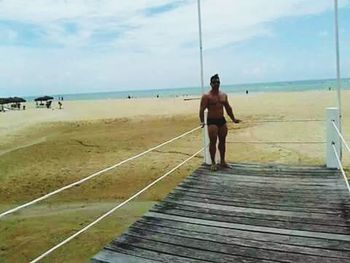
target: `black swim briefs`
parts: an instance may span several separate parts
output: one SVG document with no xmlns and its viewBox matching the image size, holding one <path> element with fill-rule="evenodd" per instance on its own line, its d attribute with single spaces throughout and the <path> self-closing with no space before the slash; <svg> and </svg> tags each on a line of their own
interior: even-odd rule
<svg viewBox="0 0 350 263">
<path fill-rule="evenodd" d="M 215 125 L 219 127 L 219 128 L 225 124 L 226 124 L 226 120 L 223 116 L 222 118 L 209 118 L 207 119 L 207 123 L 208 127 L 210 125 Z"/>
</svg>

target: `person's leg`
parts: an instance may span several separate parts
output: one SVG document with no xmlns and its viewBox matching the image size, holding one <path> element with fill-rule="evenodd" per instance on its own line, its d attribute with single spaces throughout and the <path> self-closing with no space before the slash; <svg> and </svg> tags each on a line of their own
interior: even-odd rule
<svg viewBox="0 0 350 263">
<path fill-rule="evenodd" d="M 219 142 L 218 149 L 219 147 L 220 157 L 220 163 L 222 167 L 229 167 L 226 162 L 225 160 L 226 142 L 226 137 L 228 132 L 227 125 L 228 124 L 225 124 L 221 126 L 218 131 Z"/>
<path fill-rule="evenodd" d="M 211 158 L 212 163 L 212 168 L 215 168 L 216 166 L 215 158 L 216 150 L 216 146 L 218 134 L 218 127 L 215 125 L 208 125 L 208 132 L 210 141 L 209 150 Z M 214 164 L 215 167 L 213 167 Z"/>
</svg>

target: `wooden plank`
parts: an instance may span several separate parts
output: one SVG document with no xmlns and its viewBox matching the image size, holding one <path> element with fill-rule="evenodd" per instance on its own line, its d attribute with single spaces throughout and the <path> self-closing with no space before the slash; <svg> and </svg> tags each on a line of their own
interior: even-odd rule
<svg viewBox="0 0 350 263">
<path fill-rule="evenodd" d="M 258 181 L 276 183 L 276 182 L 281 183 L 286 183 L 290 182 L 293 183 L 324 184 L 328 184 L 336 182 L 341 182 L 342 176 L 334 176 L 325 178 L 325 177 L 314 176 L 304 177 L 306 176 L 294 177 L 289 177 L 267 176 L 263 176 L 249 173 L 245 174 L 235 174 L 221 173 L 218 171 L 214 172 L 210 171 L 199 171 L 192 173 L 191 177 L 201 178 L 205 177 L 209 179 L 214 179 L 219 178 L 223 180 L 229 181 L 234 180 L 245 182 L 251 182 Z"/>
<path fill-rule="evenodd" d="M 282 179 L 278 179 L 271 177 L 267 177 L 251 176 L 249 177 L 240 175 L 214 174 L 207 173 L 201 172 L 203 173 L 193 173 L 189 178 L 193 180 L 198 179 L 214 181 L 220 181 L 229 183 L 252 184 L 250 183 L 268 184 L 291 185 L 301 186 L 330 187 L 334 186 L 339 187 L 344 187 L 344 182 L 343 178 L 331 179 L 324 180 L 322 179 Z"/>
<path fill-rule="evenodd" d="M 226 179 L 211 176 L 207 178 L 203 176 L 193 177 L 195 176 L 190 176 L 183 181 L 185 182 L 198 183 L 209 183 L 228 186 L 243 187 L 271 188 L 275 188 L 283 190 L 288 190 L 292 191 L 296 189 L 306 191 L 327 191 L 331 190 L 332 191 L 347 190 L 344 183 L 339 181 L 338 184 L 318 185 L 310 185 L 301 184 L 296 182 L 294 183 L 287 183 L 278 181 L 276 182 L 256 182 L 240 181 L 232 179 L 230 180 L 224 180 Z"/>
<path fill-rule="evenodd" d="M 226 189 L 214 189 L 207 186 L 201 186 L 184 184 L 180 184 L 176 189 L 180 189 L 186 191 L 200 192 L 203 193 L 219 195 L 234 197 L 245 197 L 249 198 L 274 199 L 272 200 L 281 199 L 300 200 L 304 200 L 304 202 L 308 202 L 317 203 L 318 200 L 320 204 L 321 203 L 325 203 L 332 204 L 338 203 L 343 204 L 349 204 L 349 198 L 348 196 L 333 194 L 334 195 L 310 194 L 296 194 L 292 192 L 286 193 L 275 193 L 277 192 L 272 193 L 263 191 L 253 192 L 255 191 L 249 191 L 245 189 L 241 191 L 233 191 Z"/>
<path fill-rule="evenodd" d="M 217 175 L 222 176 L 224 175 L 229 178 L 237 176 L 248 178 L 255 177 L 271 179 L 277 179 L 276 178 L 283 180 L 291 180 L 295 179 L 306 180 L 308 179 L 313 180 L 335 180 L 341 178 L 341 174 L 339 172 L 335 173 L 325 173 L 313 172 L 307 173 L 303 172 L 285 173 L 271 171 L 267 172 L 262 171 L 240 170 L 230 169 L 218 170 L 214 172 L 207 168 L 199 168 L 192 173 L 196 174 L 200 174 Z"/>
<path fill-rule="evenodd" d="M 268 186 L 274 186 L 288 188 L 309 189 L 313 190 L 319 189 L 321 190 L 326 189 L 341 189 L 345 185 L 343 181 L 339 180 L 335 183 L 327 183 L 322 184 L 316 183 L 311 184 L 311 183 L 305 184 L 307 183 L 301 183 L 296 180 L 295 182 L 289 181 L 291 182 L 285 182 L 277 180 L 273 181 L 259 180 L 254 181 L 252 180 L 246 181 L 248 180 L 238 180 L 235 178 L 226 179 L 222 176 L 218 177 L 211 175 L 207 176 L 202 174 L 200 175 L 193 175 L 187 178 L 188 181 L 196 182 L 197 181 L 202 181 L 216 183 L 226 184 L 230 185 L 255 186 L 263 187 Z"/>
<path fill-rule="evenodd" d="M 339 171 L 335 170 L 334 171 L 328 170 L 315 170 L 309 169 L 311 170 L 291 169 L 275 169 L 253 168 L 242 168 L 232 167 L 228 169 L 226 169 L 226 168 L 218 170 L 217 172 L 231 173 L 238 173 L 242 172 L 243 173 L 269 175 L 269 174 L 274 175 L 280 174 L 282 176 L 280 177 L 287 176 L 298 176 L 296 177 L 314 175 L 319 177 L 326 176 L 326 177 L 331 176 L 340 175 Z M 210 167 L 200 167 L 197 171 L 210 171 Z"/>
<path fill-rule="evenodd" d="M 234 167 L 245 167 L 250 168 L 255 167 L 260 168 L 279 169 L 288 169 L 307 170 L 316 170 L 337 171 L 336 169 L 332 169 L 328 168 L 324 165 L 318 165 L 320 166 L 312 165 L 305 165 L 301 164 L 295 165 L 288 164 L 274 163 L 240 163 L 230 162 L 229 164 Z M 208 166 L 204 164 L 200 167 L 203 167 Z"/>
<path fill-rule="evenodd" d="M 265 227 L 253 225 L 231 223 L 227 222 L 194 218 L 184 216 L 180 216 L 155 212 L 147 212 L 144 216 L 151 217 L 155 217 L 163 219 L 168 219 L 176 221 L 184 222 L 188 222 L 196 224 L 206 225 L 226 228 L 230 228 L 244 230 L 270 233 L 287 235 L 304 237 L 321 238 L 330 240 L 345 241 L 350 242 L 350 235 L 344 234 L 338 234 L 326 233 L 311 231 L 303 231 L 290 229 L 286 229 L 274 227 Z"/>
<path fill-rule="evenodd" d="M 215 203 L 220 204 L 235 204 L 239 206 L 243 206 L 255 208 L 266 207 L 272 210 L 297 211 L 305 211 L 305 209 L 320 209 L 321 211 L 338 210 L 338 211 L 344 208 L 350 209 L 350 205 L 338 202 L 332 203 L 320 203 L 320 200 L 315 200 L 312 203 L 309 199 L 306 203 L 304 199 L 292 200 L 292 201 L 287 198 L 282 199 L 280 198 L 259 198 L 259 196 L 248 196 L 238 197 L 227 195 L 220 194 L 216 193 L 211 193 L 196 191 L 191 191 L 191 189 L 185 189 L 177 188 L 176 190 L 171 192 L 168 196 L 174 198 L 182 198 L 190 200 L 203 200 L 203 202 Z"/>
<path fill-rule="evenodd" d="M 136 242 L 133 244 L 129 244 L 127 240 L 126 241 L 124 235 L 117 240 L 106 246 L 105 250 L 121 252 L 123 254 L 146 258 L 146 259 L 151 260 L 154 262 L 182 263 L 185 262 L 193 263 L 210 262 L 214 262 L 207 260 L 200 260 L 181 256 L 174 254 L 164 252 L 160 252 L 151 248 L 142 246 L 137 246 Z"/>
<path fill-rule="evenodd" d="M 246 178 L 250 178 L 250 176 L 256 177 L 265 178 L 265 177 L 270 179 L 275 178 L 291 180 L 294 179 L 302 179 L 300 180 L 310 179 L 314 180 L 317 179 L 334 180 L 340 178 L 341 178 L 341 174 L 331 174 L 327 173 L 321 174 L 314 172 L 316 173 L 285 173 L 273 172 L 251 171 L 233 170 L 227 171 L 223 170 L 219 170 L 214 172 L 208 169 L 200 169 L 195 171 L 194 172 L 194 173 L 199 174 L 205 173 L 218 176 L 223 174 L 229 177 L 230 176 L 236 176 L 234 175 L 245 176 Z"/>
<path fill-rule="evenodd" d="M 243 230 L 231 228 L 218 227 L 209 225 L 205 225 L 168 219 L 145 216 L 135 223 L 135 225 L 141 224 L 145 224 L 156 227 L 158 229 L 168 228 L 172 230 L 181 230 L 201 234 L 209 234 L 216 235 L 220 237 L 238 238 L 239 240 L 261 241 L 265 244 L 273 243 L 273 248 L 275 244 L 280 245 L 289 245 L 298 249 L 307 248 L 320 248 L 322 251 L 337 252 L 338 257 L 348 257 L 350 254 L 350 242 L 316 238 L 308 237 L 291 236 L 278 233 L 278 234 L 262 232 L 256 232 L 248 230 Z"/>
<path fill-rule="evenodd" d="M 268 177 L 254 176 L 252 175 L 248 176 L 244 175 L 220 174 L 215 174 L 208 172 L 194 172 L 189 178 L 199 178 L 218 179 L 228 181 L 232 181 L 232 180 L 240 182 L 250 182 L 273 183 L 277 183 L 275 182 L 284 183 L 298 184 L 313 185 L 324 185 L 337 184 L 342 185 L 343 183 L 342 178 L 340 177 L 328 179 L 324 179 L 316 177 L 314 178 L 284 178 Z"/>
<path fill-rule="evenodd" d="M 192 248 L 199 250 L 203 249 L 212 252 L 223 253 L 229 255 L 247 257 L 252 258 L 278 261 L 285 262 L 327 262 L 332 263 L 339 262 L 344 262 L 344 258 L 340 258 L 325 256 L 303 254 L 290 252 L 286 250 L 282 251 L 260 248 L 262 247 L 254 247 L 244 246 L 241 244 L 227 243 L 198 238 L 197 235 L 191 237 L 174 235 L 173 233 L 162 233 L 143 228 L 132 227 L 126 234 L 133 237 L 159 242 L 181 246 Z"/>
<path fill-rule="evenodd" d="M 311 170 L 307 171 L 299 170 L 290 170 L 268 169 L 252 169 L 233 168 L 229 169 L 222 169 L 215 172 L 212 174 L 223 172 L 221 173 L 232 174 L 238 174 L 255 175 L 268 176 L 291 177 L 323 177 L 327 178 L 330 177 L 341 176 L 341 174 L 336 170 L 333 171 L 329 170 L 323 170 L 325 171 L 317 170 Z M 210 167 L 200 167 L 194 172 L 203 171 L 210 171 Z"/>
<path fill-rule="evenodd" d="M 231 255 L 227 253 L 211 251 L 206 250 L 206 248 L 199 249 L 187 246 L 183 243 L 181 244 L 177 244 L 158 241 L 147 239 L 133 235 L 133 236 L 124 233 L 122 241 L 113 241 L 109 246 L 112 250 L 114 246 L 127 244 L 129 246 L 141 248 L 158 252 L 162 255 L 164 254 L 177 255 L 183 257 L 187 259 L 194 259 L 198 260 L 222 263 L 234 262 L 255 263 L 260 262 L 264 263 L 271 262 L 279 262 L 272 260 L 265 260 L 247 256 L 241 256 Z M 181 261 L 184 262 L 189 262 L 187 261 Z"/>
<path fill-rule="evenodd" d="M 222 190 L 238 192 L 255 192 L 264 191 L 265 193 L 269 193 L 269 195 L 284 194 L 282 195 L 289 194 L 308 196 L 323 196 L 328 195 L 345 199 L 343 200 L 349 199 L 349 193 L 345 189 L 327 190 L 316 189 L 316 190 L 309 189 L 295 188 L 286 188 L 266 186 L 262 187 L 257 185 L 258 186 L 245 186 L 235 185 L 221 184 L 210 182 L 205 182 L 185 180 L 180 186 L 201 187 L 208 188 L 214 190 L 222 191 Z"/>
<path fill-rule="evenodd" d="M 275 172 L 277 173 L 271 172 L 266 172 L 268 173 L 262 172 L 246 171 L 224 170 L 220 169 L 214 172 L 210 170 L 206 169 L 200 169 L 193 172 L 193 174 L 204 174 L 217 177 L 224 176 L 229 179 L 237 176 L 241 179 L 248 179 L 257 177 L 261 179 L 274 180 L 278 179 L 284 181 L 289 181 L 298 179 L 302 181 L 311 180 L 311 181 L 322 180 L 329 181 L 336 180 L 341 178 L 341 173 L 336 174 L 332 174 L 324 173 L 326 174 L 312 173 L 283 173 Z"/>
<path fill-rule="evenodd" d="M 222 189 L 226 189 L 236 191 L 244 189 L 246 191 L 258 191 L 262 189 L 265 191 L 277 193 L 287 193 L 292 192 L 298 194 L 325 194 L 323 195 L 331 194 L 347 196 L 349 197 L 349 193 L 346 188 L 328 189 L 316 188 L 312 188 L 294 187 L 282 188 L 281 186 L 267 185 L 262 188 L 261 185 L 257 184 L 254 186 L 244 186 L 236 184 L 226 184 L 222 182 L 203 181 L 197 180 L 194 181 L 189 178 L 183 180 L 185 184 L 193 186 L 209 186 L 215 189 L 219 188 Z"/>
<path fill-rule="evenodd" d="M 191 201 L 182 199 L 181 200 L 168 196 L 164 201 L 168 203 L 172 203 L 177 204 L 217 210 L 222 210 L 224 211 L 241 213 L 253 215 L 254 214 L 259 214 L 266 215 L 266 218 L 273 218 L 277 216 L 279 219 L 283 218 L 291 222 L 304 222 L 309 224 L 313 224 L 317 221 L 317 224 L 325 224 L 329 225 L 350 227 L 350 220 L 347 218 L 342 218 L 338 216 L 305 212 L 286 211 L 276 210 L 272 210 L 260 208 L 253 208 L 236 206 L 232 204 L 230 205 L 226 205 L 207 203 L 195 201 Z"/>
<path fill-rule="evenodd" d="M 263 169 L 278 170 L 282 171 L 286 170 L 305 171 L 309 171 L 309 170 L 314 171 L 333 172 L 340 172 L 336 169 L 331 168 L 327 168 L 325 165 L 319 166 L 298 164 L 298 165 L 283 164 L 275 163 L 265 163 L 267 164 L 261 163 L 229 163 L 231 167 L 237 168 L 252 169 L 256 168 L 257 169 Z M 208 166 L 204 164 L 200 167 L 208 167 Z"/>
<path fill-rule="evenodd" d="M 208 183 L 209 184 L 203 183 L 195 183 L 186 181 L 178 185 L 183 188 L 191 188 L 195 189 L 196 188 L 205 189 L 211 191 L 221 192 L 228 193 L 239 193 L 256 194 L 274 196 L 288 196 L 292 198 L 294 197 L 307 198 L 326 198 L 330 199 L 348 201 L 349 199 L 349 193 L 342 191 L 335 192 L 325 191 L 314 192 L 308 191 L 309 192 L 303 191 L 294 191 L 290 190 L 282 191 L 277 191 L 277 189 L 260 188 L 258 187 L 254 188 L 240 187 L 230 187 L 223 185 L 215 185 Z"/>
<path fill-rule="evenodd" d="M 147 263 L 162 262 L 160 261 L 147 259 L 145 258 L 124 254 L 106 249 L 100 252 L 96 255 L 94 257 L 91 261 L 93 263 Z"/>
<path fill-rule="evenodd" d="M 304 172 L 288 172 L 272 171 L 250 170 L 240 170 L 230 169 L 228 170 L 220 170 L 213 172 L 212 171 L 212 175 L 216 175 L 225 174 L 229 176 L 239 175 L 248 177 L 251 176 L 259 176 L 262 178 L 267 177 L 272 178 L 270 177 L 287 178 L 300 178 L 300 179 L 304 178 L 317 179 L 315 178 L 324 179 L 336 179 L 342 176 L 339 172 L 335 173 L 326 173 Z M 210 169 L 206 168 L 203 168 L 196 170 L 195 173 L 211 173 Z"/>
<path fill-rule="evenodd" d="M 194 238 L 202 240 L 206 240 L 214 242 L 219 244 L 222 243 L 228 245 L 234 245 L 253 248 L 263 249 L 267 251 L 274 251 L 300 254 L 321 256 L 335 258 L 350 259 L 350 251 L 337 251 L 326 249 L 304 247 L 292 245 L 266 241 L 267 240 L 253 240 L 245 238 L 239 237 L 232 237 L 221 235 L 217 233 L 213 234 L 199 232 L 193 231 L 187 229 L 185 230 L 179 229 L 172 227 L 171 228 L 157 225 L 137 222 L 130 228 L 133 229 L 139 229 L 145 231 L 146 233 L 150 231 L 153 232 L 160 233 L 171 236 L 173 235 L 181 237 Z"/>
<path fill-rule="evenodd" d="M 250 225 L 266 227 L 273 225 L 279 228 L 283 228 L 292 230 L 311 231 L 329 233 L 346 234 L 350 234 L 350 228 L 346 226 L 335 226 L 330 223 L 327 225 L 318 224 L 317 221 L 313 224 L 304 223 L 292 218 L 288 221 L 288 217 L 276 216 L 270 216 L 258 214 L 240 213 L 231 212 L 206 208 L 201 208 L 177 204 L 171 203 L 163 203 L 154 207 L 149 211 L 160 213 L 183 216 L 207 220 L 219 221 L 240 224 L 250 224 Z"/>
</svg>

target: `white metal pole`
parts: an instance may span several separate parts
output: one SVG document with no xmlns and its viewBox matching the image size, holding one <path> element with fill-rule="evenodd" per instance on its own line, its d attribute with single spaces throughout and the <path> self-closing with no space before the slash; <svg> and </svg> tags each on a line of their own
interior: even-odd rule
<svg viewBox="0 0 350 263">
<path fill-rule="evenodd" d="M 341 86 L 340 67 L 340 60 L 339 41 L 339 30 L 338 11 L 338 0 L 334 0 L 334 4 L 335 14 L 334 19 L 335 17 L 335 35 L 336 55 L 336 63 L 337 83 L 337 106 L 339 110 L 339 128 L 340 132 L 342 132 L 342 128 L 341 121 L 342 117 L 341 98 Z M 340 145 L 340 159 L 342 159 L 342 145 Z"/>
<path fill-rule="evenodd" d="M 203 129 L 204 133 L 204 147 L 208 145 L 209 143 L 209 135 L 208 128 L 207 124 L 208 110 L 205 110 L 204 117 L 204 119 L 205 125 Z M 208 165 L 211 165 L 212 163 L 210 155 L 209 146 L 205 148 L 203 154 L 204 152 L 204 163 Z"/>
<path fill-rule="evenodd" d="M 201 85 L 201 89 L 203 95 L 204 93 L 204 81 L 203 64 L 203 52 L 202 37 L 202 33 L 201 16 L 201 4 L 200 0 L 197 0 L 198 13 L 198 17 L 199 33 L 199 39 L 200 57 L 200 69 Z"/>
<path fill-rule="evenodd" d="M 326 152 L 326 163 L 328 168 L 338 168 L 339 170 L 339 165 L 335 156 L 333 146 L 334 145 L 337 151 L 338 157 L 340 153 L 340 151 L 341 141 L 339 136 L 336 131 L 333 125 L 333 121 L 338 128 L 339 126 L 339 120 L 340 122 L 339 113 L 339 109 L 337 108 L 331 107 L 333 108 L 327 108 L 326 113 L 327 111 L 327 131 Z"/>
<path fill-rule="evenodd" d="M 202 34 L 201 13 L 201 4 L 200 0 L 197 0 L 198 18 L 199 36 L 199 40 L 200 60 L 200 70 L 201 86 L 201 90 L 202 96 L 204 93 L 204 80 L 203 59 L 203 53 Z M 210 156 L 209 151 L 209 147 L 206 146 L 209 144 L 209 138 L 207 128 L 207 110 L 205 113 L 204 119 L 205 125 L 203 129 L 203 141 L 204 153 L 203 151 L 204 159 L 204 163 L 207 164 L 211 164 Z"/>
</svg>

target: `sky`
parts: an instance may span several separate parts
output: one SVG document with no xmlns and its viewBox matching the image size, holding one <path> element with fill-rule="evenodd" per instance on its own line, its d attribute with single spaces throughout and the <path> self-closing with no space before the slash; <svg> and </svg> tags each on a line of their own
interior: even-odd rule
<svg viewBox="0 0 350 263">
<path fill-rule="evenodd" d="M 0 0 L 0 96 L 24 96 L 46 94 L 57 94 L 167 88 L 200 86 L 200 80 L 197 0 L 191 0 Z M 211 75 L 219 73 L 222 84 L 229 84 L 335 78 L 334 5 L 332 0 L 201 0 L 204 59 L 204 78 L 207 86 Z M 350 0 L 339 0 L 341 60 L 342 76 L 350 77 Z"/>
</svg>

